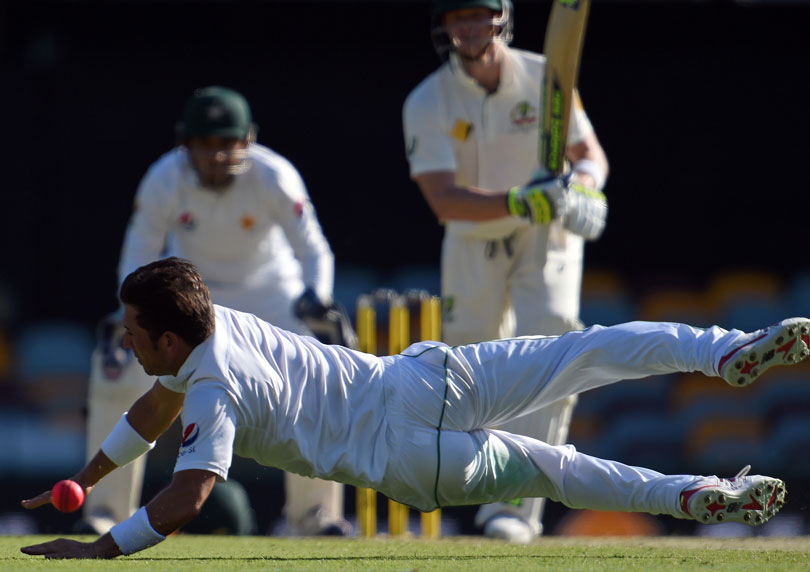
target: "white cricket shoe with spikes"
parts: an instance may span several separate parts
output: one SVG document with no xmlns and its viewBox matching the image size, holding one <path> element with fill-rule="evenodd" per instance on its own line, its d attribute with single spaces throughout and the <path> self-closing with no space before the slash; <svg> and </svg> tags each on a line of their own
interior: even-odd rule
<svg viewBox="0 0 810 572">
<path fill-rule="evenodd" d="M 752 526 L 758 526 L 766 522 L 776 514 L 785 503 L 786 489 L 783 481 L 774 478 L 756 475 L 747 477 L 751 465 L 747 465 L 735 477 L 728 479 L 713 477 L 701 478 L 693 487 L 680 492 L 680 507 L 686 515 L 704 524 L 716 524 L 724 522 L 736 522 Z"/>
<path fill-rule="evenodd" d="M 748 385 L 770 368 L 774 366 L 795 364 L 810 355 L 810 318 L 789 318 L 769 327 L 741 336 L 740 340 L 742 343 L 724 355 L 718 363 L 718 372 L 731 386 L 740 387 Z"/>
</svg>

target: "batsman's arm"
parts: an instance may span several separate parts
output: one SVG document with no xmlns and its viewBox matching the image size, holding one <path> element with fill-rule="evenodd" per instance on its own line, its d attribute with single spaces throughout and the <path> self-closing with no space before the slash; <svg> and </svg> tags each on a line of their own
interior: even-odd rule
<svg viewBox="0 0 810 572">
<path fill-rule="evenodd" d="M 473 187 L 461 187 L 456 184 L 456 172 L 451 170 L 435 170 L 416 174 L 412 176 L 436 217 L 442 222 L 451 220 L 484 221 L 496 219 L 512 214 L 505 199 L 508 191 L 502 190 L 497 191 Z M 566 156 L 575 166 L 574 180 L 590 186 L 601 187 L 608 174 L 608 165 L 606 156 L 593 130 L 590 129 L 577 138 L 576 142 L 566 147 Z M 575 169 L 578 162 L 581 167 L 589 166 L 580 170 Z"/>
<path fill-rule="evenodd" d="M 590 131 L 579 141 L 568 146 L 566 150 L 566 155 L 573 167 L 572 180 L 576 181 L 601 190 L 609 174 L 609 166 L 606 155 L 594 132 Z"/>
<path fill-rule="evenodd" d="M 509 216 L 505 204 L 505 189 L 495 192 L 474 187 L 464 187 L 456 184 L 456 162 L 452 136 L 448 134 L 453 126 L 446 125 L 439 112 L 442 95 L 435 85 L 424 84 L 407 96 L 403 109 L 403 131 L 405 135 L 405 144 L 411 177 L 416 183 L 436 217 L 442 222 L 453 220 L 484 221 Z M 469 136 L 471 125 L 461 123 L 458 136 L 464 138 Z"/>
<path fill-rule="evenodd" d="M 455 182 L 455 173 L 451 171 L 436 171 L 414 175 L 413 178 L 437 218 L 442 222 L 450 220 L 484 221 L 509 216 L 505 201 L 506 191 L 490 191 L 474 187 L 460 187 Z"/>
</svg>

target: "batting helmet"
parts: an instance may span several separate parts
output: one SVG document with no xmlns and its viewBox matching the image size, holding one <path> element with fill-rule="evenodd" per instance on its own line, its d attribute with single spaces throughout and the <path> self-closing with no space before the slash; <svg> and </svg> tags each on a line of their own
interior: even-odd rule
<svg viewBox="0 0 810 572">
<path fill-rule="evenodd" d="M 462 9 L 482 7 L 490 9 L 497 12 L 501 12 L 503 8 L 501 0 L 438 0 L 434 6 L 432 15 L 434 19 L 439 18 L 445 13 Z"/>
</svg>

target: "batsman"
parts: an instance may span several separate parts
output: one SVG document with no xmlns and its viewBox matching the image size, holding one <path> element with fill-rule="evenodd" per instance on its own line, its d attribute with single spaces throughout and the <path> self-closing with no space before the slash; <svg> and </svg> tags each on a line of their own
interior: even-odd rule
<svg viewBox="0 0 810 572">
<path fill-rule="evenodd" d="M 511 48 L 514 9 L 508 0 L 440 0 L 433 5 L 431 38 L 443 64 L 412 91 L 404 104 L 403 120 L 410 174 L 445 230 L 441 258 L 441 291 L 444 302 L 443 342 L 454 345 L 532 334 L 557 335 L 580 328 L 579 305 L 585 241 L 598 239 L 606 224 L 607 206 L 603 191 L 608 173 L 608 162 L 590 121 L 574 92 L 579 45 L 568 46 L 570 37 L 581 38 L 587 4 L 582 1 L 555 2 L 546 35 L 546 56 Z M 475 520 L 487 536 L 525 544 L 542 532 L 541 517 L 544 499 L 534 498 L 482 506 Z M 555 445 L 565 443 L 576 395 L 551 403 L 536 413 L 504 424 L 501 428 Z M 541 96 L 543 85 L 556 88 L 551 97 Z"/>
</svg>

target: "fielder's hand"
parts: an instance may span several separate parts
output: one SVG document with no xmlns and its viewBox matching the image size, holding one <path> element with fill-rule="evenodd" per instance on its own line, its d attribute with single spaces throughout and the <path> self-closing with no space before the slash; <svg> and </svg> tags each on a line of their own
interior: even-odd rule
<svg viewBox="0 0 810 572">
<path fill-rule="evenodd" d="M 25 554 L 37 556 L 43 556 L 47 559 L 68 559 L 109 558 L 114 556 L 106 556 L 98 553 L 96 549 L 95 543 L 84 543 L 69 539 L 60 538 L 55 540 L 33 545 L 23 547 L 19 550 Z"/>
<path fill-rule="evenodd" d="M 52 504 L 51 490 L 47 490 L 29 499 L 25 499 L 20 502 L 21 506 L 26 509 L 32 510 L 48 504 Z M 92 486 L 86 486 L 82 485 L 85 495 L 88 495 L 93 488 Z M 69 479 L 81 483 L 78 478 L 80 477 L 74 476 Z"/>
<path fill-rule="evenodd" d="M 52 503 L 51 495 L 51 491 L 49 490 L 35 496 L 34 498 L 22 500 L 20 504 L 24 508 L 29 509 L 34 509 Z"/>
<path fill-rule="evenodd" d="M 529 219 L 534 224 L 547 224 L 562 215 L 565 210 L 565 187 L 559 178 L 554 177 L 534 181 L 522 187 L 514 187 L 507 192 L 507 208 L 511 215 Z"/>
</svg>

